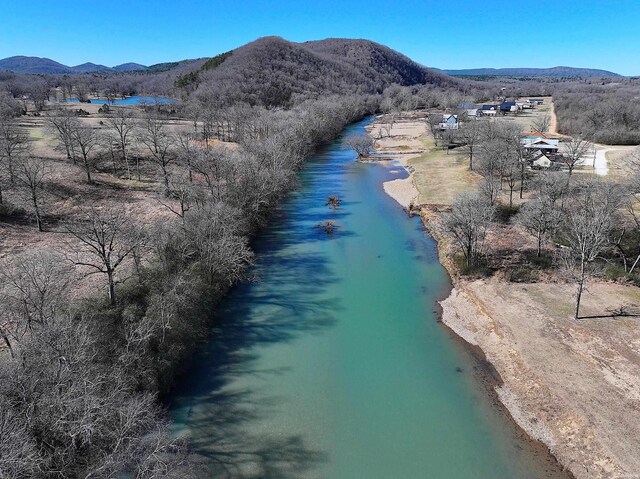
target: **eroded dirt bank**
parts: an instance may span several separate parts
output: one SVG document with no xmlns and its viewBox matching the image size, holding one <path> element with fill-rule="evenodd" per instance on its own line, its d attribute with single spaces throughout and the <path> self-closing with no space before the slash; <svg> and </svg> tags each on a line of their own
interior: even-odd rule
<svg viewBox="0 0 640 479">
<path fill-rule="evenodd" d="M 404 188 L 385 187 L 385 191 L 405 207 L 409 188 L 415 188 L 411 202 L 420 209 L 425 225 L 439 242 L 441 261 L 449 271 L 454 285 L 450 295 L 441 302 L 443 323 L 471 345 L 480 348 L 502 380 L 495 387 L 497 395 L 515 421 L 534 439 L 545 443 L 557 459 L 577 478 L 617 478 L 640 477 L 640 319 L 631 317 L 603 317 L 576 321 L 572 319 L 574 285 L 559 282 L 513 283 L 500 276 L 482 279 L 470 280 L 459 276 L 451 260 L 454 251 L 441 226 L 442 214 L 447 211 L 455 191 L 472 188 L 475 179 L 464 167 L 464 155 L 437 151 L 421 117 L 411 116 L 394 123 L 388 136 L 376 140 L 376 157 L 400 160 L 410 173 Z M 640 310 L 640 288 L 611 283 L 592 283 L 583 301 L 583 316 L 600 316 L 623 306 L 632 310 Z M 374 125 L 371 136 L 381 135 Z M 384 116 L 379 122 L 385 124 Z"/>
</svg>

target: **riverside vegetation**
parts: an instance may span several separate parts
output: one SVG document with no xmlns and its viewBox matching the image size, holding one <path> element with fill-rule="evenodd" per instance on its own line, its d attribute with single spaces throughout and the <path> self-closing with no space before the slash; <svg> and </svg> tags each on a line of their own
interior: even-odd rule
<svg viewBox="0 0 640 479">
<path fill-rule="evenodd" d="M 206 59 L 161 66 L 144 73 L 79 76 L 0 74 L 0 223 L 9 232 L 2 240 L 0 336 L 4 345 L 0 367 L 0 477 L 191 477 L 199 473 L 185 441 L 170 436 L 158 396 L 167 391 L 197 342 L 205 337 L 213 308 L 231 286 L 242 279 L 254 259 L 249 239 L 267 222 L 274 207 L 296 183 L 296 170 L 317 147 L 335 138 L 346 125 L 376 111 L 396 112 L 418 108 L 452 108 L 469 96 L 478 101 L 496 98 L 503 87 L 496 81 L 462 81 L 425 69 L 393 51 L 370 42 L 334 40 L 296 44 L 269 37 L 210 61 Z M 609 213 L 628 200 L 597 184 L 585 185 L 563 177 L 557 198 L 566 213 L 563 230 L 540 226 L 539 213 L 547 204 L 522 208 L 521 223 L 536 231 L 544 254 L 547 240 L 564 231 L 567 244 L 582 268 L 581 286 L 587 278 L 588 267 L 615 247 L 625 276 L 633 278 L 637 253 L 633 216 L 625 216 L 626 223 L 612 223 Z M 517 185 L 539 185 L 541 199 L 554 187 L 523 177 L 513 132 L 498 131 L 478 151 L 478 168 L 485 172 L 483 193 L 458 200 L 448 230 L 459 235 L 469 269 L 484 261 L 483 229 L 498 207 L 508 219 L 515 210 L 496 205 L 497 184 L 509 184 L 511 201 Z M 112 98 L 136 94 L 170 95 L 182 100 L 168 105 L 145 105 L 139 108 L 54 105 L 53 98 Z M 580 233 L 592 218 L 605 219 L 594 249 L 584 249 L 593 242 Z M 541 80 L 507 87 L 533 95 L 557 86 Z M 129 201 L 150 199 L 161 213 L 149 218 L 135 211 Z M 28 234 L 30 246 L 45 238 L 34 253 L 19 246 Z M 632 138 L 637 127 L 633 118 L 624 126 L 625 138 Z M 572 125 L 558 112 L 561 124 L 571 131 L 583 129 Z M 619 132 L 618 120 L 612 115 L 607 124 Z M 479 228 L 469 224 L 469 218 L 481 220 Z M 608 244 L 614 230 L 621 240 Z M 72 183 L 61 180 L 71 174 Z"/>
<path fill-rule="evenodd" d="M 180 365 L 204 335 L 213 307 L 232 284 L 241 279 L 253 256 L 249 244 L 250 236 L 267 220 L 271 209 L 295 183 L 295 171 L 316 147 L 335 137 L 345 125 L 376 109 L 376 101 L 365 96 L 304 102 L 284 112 L 247 107 L 231 128 L 211 131 L 207 122 L 197 122 L 197 131 L 170 133 L 163 111 L 154 107 L 140 117 L 105 115 L 104 126 L 96 129 L 64 111 L 50 111 L 49 126 L 64 154 L 91 188 L 99 188 L 94 173 L 103 161 L 113 162 L 109 150 L 98 159 L 99 133 L 118 140 L 112 169 L 128 181 L 143 179 L 155 169 L 162 192 L 158 199 L 173 211 L 175 219 L 144 226 L 133 221 L 123 206 L 99 206 L 80 198 L 70 199 L 75 205 L 60 218 L 47 215 L 51 195 L 62 195 L 46 172 L 47 162 L 34 158 L 16 120 L 4 118 L 1 123 L 12 133 L 2 140 L 18 142 L 21 150 L 2 156 L 7 185 L 2 204 L 3 221 L 10 223 L 34 217 L 34 228 L 66 235 L 73 247 L 63 250 L 28 252 L 7 259 L 3 267 L 0 330 L 6 348 L 0 367 L 0 467 L 3 477 L 111 477 L 124 474 L 139 477 L 190 477 L 195 473 L 183 441 L 170 437 L 156 396 L 169 388 Z M 99 274 L 109 294 L 72 300 L 71 293 L 77 293 L 74 264 L 79 272 Z M 27 192 L 34 198 L 31 211 L 21 208 L 19 199 Z M 213 139 L 224 137 L 228 146 L 211 146 Z M 211 111 L 204 102 L 199 111 Z"/>
</svg>

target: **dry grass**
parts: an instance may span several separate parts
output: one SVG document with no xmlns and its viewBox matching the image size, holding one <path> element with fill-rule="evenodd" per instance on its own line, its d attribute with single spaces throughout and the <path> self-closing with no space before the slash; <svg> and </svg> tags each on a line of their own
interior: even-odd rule
<svg viewBox="0 0 640 479">
<path fill-rule="evenodd" d="M 414 170 L 414 181 L 419 192 L 418 203 L 422 205 L 451 205 L 457 195 L 472 188 L 477 180 L 476 175 L 469 171 L 469 165 L 468 156 L 461 152 L 452 150 L 449 154 L 442 150 L 434 150 L 412 159 L 407 162 Z"/>
<path fill-rule="evenodd" d="M 33 154 L 46 160 L 48 174 L 45 183 L 45 195 L 43 203 L 45 231 L 40 233 L 29 216 L 31 207 L 25 191 L 7 184 L 3 192 L 5 201 L 26 211 L 27 217 L 9 218 L 0 218 L 0 268 L 6 267 L 8 261 L 22 253 L 45 250 L 57 251 L 65 256 L 73 256 L 79 246 L 64 231 L 61 222 L 79 213 L 81 207 L 92 206 L 100 208 L 114 208 L 125 211 L 137 224 L 152 227 L 160 226 L 165 222 L 176 220 L 176 216 L 161 204 L 173 201 L 164 198 L 157 170 L 150 162 L 142 161 L 142 181 L 127 179 L 124 170 L 117 175 L 112 174 L 110 161 L 100 162 L 97 171 L 92 172 L 93 184 L 87 184 L 84 170 L 79 164 L 75 165 L 61 152 L 54 149 L 54 138 L 45 125 L 45 118 L 29 116 L 20 118 L 20 124 L 29 135 Z M 75 292 L 76 296 L 88 296 L 97 288 L 103 288 L 103 278 L 94 275 L 81 282 Z M 98 105 L 75 105 L 91 112 L 91 116 L 79 118 L 83 122 L 101 130 L 107 129 L 99 124 L 103 117 L 97 114 Z M 172 121 L 170 128 L 175 129 L 191 125 L 187 122 Z M 146 153 L 142 148 L 134 153 L 143 157 Z"/>
</svg>

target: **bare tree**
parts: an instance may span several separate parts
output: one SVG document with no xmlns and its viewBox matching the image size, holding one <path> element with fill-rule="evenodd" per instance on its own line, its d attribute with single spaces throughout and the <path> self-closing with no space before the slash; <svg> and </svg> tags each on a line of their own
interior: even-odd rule
<svg viewBox="0 0 640 479">
<path fill-rule="evenodd" d="M 136 124 L 133 114 L 128 110 L 124 108 L 114 108 L 114 113 L 105 120 L 106 124 L 115 132 L 119 149 L 126 167 L 128 178 L 132 180 L 129 158 L 130 149 L 133 139 L 133 135 Z M 138 180 L 140 180 L 140 173 L 138 167 Z"/>
<path fill-rule="evenodd" d="M 80 241 L 86 255 L 76 257 L 73 261 L 76 265 L 88 267 L 91 273 L 100 273 L 107 276 L 109 301 L 111 305 L 115 305 L 116 299 L 116 271 L 129 256 L 147 240 L 142 232 L 135 228 L 126 212 L 109 208 L 99 209 L 92 207 L 83 211 L 83 216 L 80 220 L 68 223 L 66 227 L 67 232 Z"/>
<path fill-rule="evenodd" d="M 225 164 L 229 162 L 228 158 L 233 156 L 232 152 L 223 147 L 212 147 L 210 148 L 197 150 L 195 155 L 191 162 L 194 173 L 203 179 L 213 199 L 220 201 L 223 196 L 224 184 L 223 179 Z"/>
<path fill-rule="evenodd" d="M 46 102 L 49 98 L 50 94 L 50 87 L 46 80 L 42 78 L 38 78 L 31 81 L 28 89 L 29 95 L 34 103 L 35 109 L 38 111 L 42 111 L 44 108 Z"/>
<path fill-rule="evenodd" d="M 43 199 L 44 190 L 43 185 L 48 175 L 48 170 L 46 162 L 40 158 L 30 157 L 25 157 L 18 160 L 16 175 L 16 181 L 27 189 L 29 196 L 29 201 L 32 207 L 38 229 L 41 233 L 43 231 L 42 212 L 42 208 L 41 204 Z"/>
<path fill-rule="evenodd" d="M 549 130 L 551 123 L 551 118 L 549 114 L 545 114 L 535 118 L 531 123 L 533 130 L 538 132 L 545 133 Z"/>
<path fill-rule="evenodd" d="M 499 137 L 482 142 L 479 146 L 478 150 L 476 170 L 483 176 L 483 181 L 480 182 L 480 188 L 490 205 L 494 205 L 499 197 L 502 187 L 503 170 L 505 165 L 509 159 L 508 155 L 507 142 Z"/>
<path fill-rule="evenodd" d="M 485 124 L 486 122 L 482 120 L 477 120 L 465 122 L 459 132 L 459 136 L 464 145 L 464 150 L 469 154 L 469 169 L 473 170 L 474 153 L 479 144 L 484 139 Z"/>
<path fill-rule="evenodd" d="M 485 198 L 477 193 L 463 193 L 456 198 L 452 206 L 452 211 L 447 217 L 445 221 L 445 227 L 451 233 L 464 256 L 467 267 L 471 267 L 484 252 L 484 242 L 488 228 L 495 214 L 495 207 L 488 202 Z"/>
<path fill-rule="evenodd" d="M 572 277 L 577 283 L 576 301 L 574 318 L 578 320 L 581 299 L 587 280 L 595 270 L 595 262 L 602 250 L 607 246 L 610 233 L 612 229 L 616 212 L 620 205 L 622 200 L 620 192 L 616 190 L 615 185 L 597 181 L 590 181 L 582 185 L 578 193 L 569 204 L 563 227 L 563 236 L 567 246 L 563 257 L 567 272 L 572 273 Z"/>
<path fill-rule="evenodd" d="M 518 182 L 522 183 L 522 164 L 519 158 L 513 152 L 509 152 L 502 158 L 501 169 L 501 178 L 506 182 L 509 189 L 509 207 L 513 208 L 513 193 Z"/>
<path fill-rule="evenodd" d="M 75 92 L 78 99 L 81 103 L 86 103 L 89 99 L 90 89 L 88 85 L 85 81 L 81 81 L 75 84 Z"/>
<path fill-rule="evenodd" d="M 149 113 L 139 129 L 139 141 L 144 144 L 151 154 L 151 160 L 160 168 L 163 178 L 164 185 L 168 190 L 169 184 L 169 166 L 175 159 L 173 154 L 172 147 L 174 142 L 173 138 L 167 130 L 167 122 L 159 117 L 156 113 Z"/>
<path fill-rule="evenodd" d="M 74 146 L 74 151 L 78 153 L 82 160 L 88 183 L 92 184 L 91 171 L 93 167 L 93 160 L 92 153 L 99 143 L 99 137 L 93 127 L 77 123 L 71 133 L 71 140 Z"/>
<path fill-rule="evenodd" d="M 553 204 L 547 199 L 538 198 L 534 200 L 529 201 L 522 206 L 515 219 L 517 223 L 521 225 L 530 233 L 536 237 L 537 241 L 536 257 L 541 257 L 542 242 L 556 231 L 560 224 L 562 217 L 561 212 L 555 208 Z"/>
<path fill-rule="evenodd" d="M 10 404 L 6 404 L 0 397 L 0 452 L 0 477 L 10 479 L 25 479 L 36 477 L 42 464 L 38 452 L 38 448 L 30 436 L 28 425 L 21 416 L 14 411 Z"/>
<path fill-rule="evenodd" d="M 168 187 L 164 192 L 167 199 L 177 202 L 177 207 L 169 201 L 165 201 L 160 199 L 158 201 L 165 207 L 180 218 L 184 220 L 185 214 L 191 209 L 193 205 L 201 200 L 198 188 L 189 178 L 188 172 L 182 175 L 174 175 L 170 178 Z"/>
<path fill-rule="evenodd" d="M 195 156 L 199 153 L 200 147 L 196 141 L 195 134 L 190 131 L 182 131 L 177 135 L 178 147 L 178 159 L 186 168 L 188 172 L 188 178 L 191 183 L 193 180 L 193 168 L 192 164 Z"/>
<path fill-rule="evenodd" d="M 551 206 L 555 207 L 558 200 L 560 200 L 567 192 L 567 180 L 568 176 L 566 173 L 549 171 L 541 171 L 537 177 L 537 187 L 540 198 L 544 201 L 549 202 Z"/>
<path fill-rule="evenodd" d="M 28 135 L 16 124 L 14 120 L 0 116 L 0 162 L 0 166 L 5 166 L 9 174 L 10 183 L 14 183 L 15 177 L 14 164 L 17 158 L 27 153 L 30 146 Z M 0 191 L 0 203 L 2 203 L 2 196 Z"/>
<path fill-rule="evenodd" d="M 569 173 L 569 177 L 567 181 L 570 181 L 570 177 L 575 167 L 584 155 L 588 153 L 591 147 L 588 141 L 580 137 L 576 137 L 564 143 L 564 149 L 563 162 L 568 167 Z"/>
<path fill-rule="evenodd" d="M 71 110 L 60 108 L 54 114 L 54 115 L 47 118 L 47 124 L 49 128 L 53 133 L 58 143 L 58 148 L 62 149 L 66 154 L 67 159 L 71 160 L 76 163 L 75 143 L 73 140 L 73 133 L 80 125 L 80 123 Z"/>
<path fill-rule="evenodd" d="M 344 143 L 349 147 L 355 151 L 358 156 L 358 158 L 362 158 L 370 156 L 373 146 L 374 142 L 372 138 L 366 134 L 361 135 L 354 135 L 350 136 L 346 139 Z"/>
<path fill-rule="evenodd" d="M 12 316 L 14 325 L 13 334 L 30 329 L 35 325 L 44 325 L 67 307 L 68 301 L 67 293 L 72 284 L 73 279 L 72 272 L 60 255 L 52 251 L 45 250 L 32 253 L 26 253 L 18 256 L 8 263 L 0 272 L 0 279 L 4 285 L 0 298 L 4 306 L 0 316 L 5 316 L 5 320 Z"/>
</svg>

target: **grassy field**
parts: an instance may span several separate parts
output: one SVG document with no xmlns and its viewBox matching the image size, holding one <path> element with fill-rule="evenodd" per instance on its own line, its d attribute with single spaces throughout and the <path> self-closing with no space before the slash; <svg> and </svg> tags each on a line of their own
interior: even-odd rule
<svg viewBox="0 0 640 479">
<path fill-rule="evenodd" d="M 448 155 L 445 151 L 434 149 L 424 154 L 408 161 L 408 165 L 414 169 L 414 183 L 419 192 L 418 204 L 448 205 L 452 203 L 455 196 L 464 191 L 471 189 L 477 177 L 468 170 L 468 156 L 460 151 L 451 151 Z"/>
</svg>

